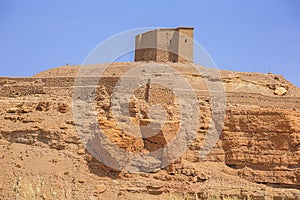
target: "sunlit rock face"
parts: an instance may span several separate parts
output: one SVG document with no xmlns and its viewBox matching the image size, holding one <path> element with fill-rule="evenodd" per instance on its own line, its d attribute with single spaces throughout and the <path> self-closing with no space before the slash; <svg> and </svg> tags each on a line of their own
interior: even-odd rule
<svg viewBox="0 0 300 200">
<path fill-rule="evenodd" d="M 127 104 L 122 104 L 122 96 L 115 95 L 120 78 L 129 70 L 144 62 L 113 63 L 104 73 L 102 77 L 85 77 L 81 81 L 87 83 L 97 80 L 97 85 L 85 85 L 96 89 L 93 94 L 88 94 L 83 90 L 81 99 L 74 99 L 74 86 L 79 67 L 61 67 L 46 71 L 29 78 L 18 78 L 0 77 L 0 199 L 132 199 L 136 198 L 155 199 L 300 199 L 300 90 L 280 76 L 269 74 L 248 73 L 225 71 L 220 71 L 221 79 L 217 80 L 197 72 L 193 67 L 183 63 L 168 63 L 170 67 L 180 72 L 180 76 L 187 80 L 195 94 L 197 105 L 190 111 L 198 117 L 192 119 L 182 109 L 190 109 L 190 101 L 181 101 L 173 90 L 163 85 L 152 82 L 140 86 L 134 90 L 122 90 L 123 94 L 130 93 Z M 199 155 L 212 124 L 217 123 L 212 120 L 213 100 L 207 84 L 208 82 L 220 81 L 224 87 L 224 93 L 226 97 L 225 115 L 220 136 L 207 156 L 202 160 Z M 74 106 L 82 108 L 82 121 L 75 119 Z M 190 126 L 184 126 L 188 121 L 197 119 L 195 133 Z M 92 103 L 86 106 L 88 95 L 92 95 Z M 155 77 L 163 76 L 157 73 Z"/>
</svg>

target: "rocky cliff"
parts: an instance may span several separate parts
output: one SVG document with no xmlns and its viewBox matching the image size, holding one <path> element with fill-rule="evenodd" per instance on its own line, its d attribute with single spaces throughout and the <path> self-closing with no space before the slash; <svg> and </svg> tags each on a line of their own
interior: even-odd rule
<svg viewBox="0 0 300 200">
<path fill-rule="evenodd" d="M 77 131 L 87 131 L 83 122 L 75 118 L 74 107 L 80 105 L 74 103 L 74 93 L 80 67 L 75 66 L 55 68 L 27 78 L 0 77 L 0 199 L 7 199 L 300 199 L 300 90 L 280 76 L 272 74 L 246 73 L 227 71 L 219 71 L 221 79 L 217 80 L 197 72 L 192 66 L 176 63 L 168 63 L 170 67 L 180 72 L 180 76 L 187 79 L 195 93 L 198 104 L 193 111 L 197 112 L 197 128 L 193 137 L 183 138 L 179 138 L 179 142 L 186 141 L 187 149 L 178 157 L 171 159 L 175 149 L 170 149 L 167 153 L 159 150 L 170 146 L 182 124 L 179 101 L 173 91 L 159 84 L 154 83 L 142 85 L 131 93 L 127 113 L 118 120 L 125 123 L 118 123 L 113 108 L 116 103 L 112 97 L 118 86 L 118 81 L 128 72 L 142 63 L 133 63 L 112 63 L 103 73 L 102 77 L 84 76 L 81 81 L 89 88 L 91 82 L 97 81 L 93 105 L 94 110 L 84 110 L 84 118 L 95 118 L 104 135 L 100 136 L 96 135 L 88 144 L 89 148 L 101 153 L 98 158 L 88 150 L 83 138 Z M 214 147 L 205 158 L 201 159 L 199 155 L 212 121 L 212 108 L 214 100 L 210 96 L 211 90 L 206 85 L 210 82 L 220 82 L 224 87 L 224 93 L 226 100 L 224 121 L 221 133 Z M 137 162 L 143 167 L 135 168 L 129 158 L 119 152 L 123 151 L 142 156 Z M 163 127 L 156 127 L 155 115 L 161 110 L 165 110 Z M 103 164 L 103 159 L 121 165 L 119 169 Z M 143 158 L 152 153 L 155 157 L 149 166 L 145 166 L 148 160 Z M 126 125 L 127 120 L 141 128 L 137 131 Z M 151 113 L 151 106 L 160 105 L 159 109 Z M 105 151 L 117 146 L 120 151 Z M 173 161 L 169 165 L 163 166 L 168 159 Z M 101 68 L 106 65 L 94 65 Z M 88 94 L 82 94 L 83 100 Z M 156 72 L 155 77 L 162 76 Z M 153 125 L 149 130 L 149 124 Z"/>
</svg>

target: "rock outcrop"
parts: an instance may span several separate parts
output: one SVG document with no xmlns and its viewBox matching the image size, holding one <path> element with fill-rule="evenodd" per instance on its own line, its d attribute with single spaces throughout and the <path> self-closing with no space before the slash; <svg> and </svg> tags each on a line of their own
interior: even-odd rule
<svg viewBox="0 0 300 200">
<path fill-rule="evenodd" d="M 94 80 L 98 80 L 94 94 L 85 94 L 83 90 L 82 99 L 73 99 L 74 85 L 79 67 L 61 67 L 44 72 L 28 78 L 20 78 L 0 77 L 0 199 L 156 199 L 300 199 L 300 89 L 290 83 L 280 76 L 267 74 L 220 71 L 221 80 L 197 73 L 192 66 L 176 63 L 168 63 L 171 67 L 177 70 L 188 81 L 195 92 L 198 104 L 198 127 L 195 133 L 184 132 L 186 137 L 181 137 L 176 144 L 189 147 L 179 157 L 175 157 L 176 148 L 170 147 L 182 125 L 180 103 L 173 91 L 158 84 L 142 85 L 132 93 L 125 111 L 112 97 L 119 80 L 128 71 L 142 63 L 114 63 L 104 72 L 102 77 L 83 77 L 80 83 L 85 82 L 87 88 Z M 214 99 L 211 98 L 206 82 L 219 82 L 223 84 L 226 97 L 225 116 L 221 134 L 212 151 L 203 159 L 198 158 L 207 133 L 210 128 Z M 80 102 L 86 102 L 89 95 L 94 97 L 92 105 L 94 110 L 82 110 L 85 118 L 95 118 L 96 123 L 75 120 L 74 106 L 81 106 Z M 93 140 L 84 144 L 85 138 L 77 131 L 81 131 L 87 136 L 92 136 Z M 93 132 L 99 126 L 103 134 L 99 135 Z M 96 156 L 89 150 L 95 150 Z M 144 97 L 149 89 L 149 96 Z M 132 155 L 138 155 L 132 160 Z M 159 124 L 163 119 L 164 125 Z M 120 151 L 115 151 L 116 146 Z M 169 161 L 170 165 L 164 166 Z M 157 73 L 156 77 L 162 76 Z"/>
</svg>

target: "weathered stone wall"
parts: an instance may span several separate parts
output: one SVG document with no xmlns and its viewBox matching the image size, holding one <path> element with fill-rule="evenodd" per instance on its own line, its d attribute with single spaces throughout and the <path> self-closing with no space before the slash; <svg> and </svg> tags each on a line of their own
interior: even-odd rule
<svg viewBox="0 0 300 200">
<path fill-rule="evenodd" d="M 178 43 L 178 32 L 177 32 L 172 29 L 159 29 L 157 32 L 157 43 L 158 41 L 157 48 L 157 58 L 156 62 L 164 62 L 168 61 L 175 62 L 177 61 Z"/>
<path fill-rule="evenodd" d="M 193 46 L 194 42 L 193 29 L 183 28 L 179 29 L 178 30 L 179 34 L 178 43 L 178 62 L 184 62 L 188 61 L 189 62 L 193 62 L 193 50 L 194 52 Z"/>
<path fill-rule="evenodd" d="M 9 78 L 1 77 L 0 80 L 0 86 L 1 92 L 0 96 L 9 97 L 22 96 L 38 94 L 42 94 L 44 93 L 43 88 L 45 84 L 41 79 L 35 78 L 37 79 L 25 78 Z"/>
<path fill-rule="evenodd" d="M 141 49 L 136 49 L 135 52 L 135 61 L 152 61 L 156 60 L 157 55 L 157 51 L 155 47 L 154 49 L 152 48 L 143 48 Z"/>
<path fill-rule="evenodd" d="M 147 32 L 136 36 L 136 39 L 135 61 L 145 61 L 168 62 L 168 61 L 175 62 L 193 62 L 193 28 L 186 28 L 182 28 L 170 29 L 159 29 L 152 31 Z"/>
<path fill-rule="evenodd" d="M 136 36 L 135 41 L 135 56 L 134 60 L 137 61 L 155 61 L 157 58 L 157 51 L 156 53 L 157 45 L 157 30 L 153 30 Z"/>
</svg>

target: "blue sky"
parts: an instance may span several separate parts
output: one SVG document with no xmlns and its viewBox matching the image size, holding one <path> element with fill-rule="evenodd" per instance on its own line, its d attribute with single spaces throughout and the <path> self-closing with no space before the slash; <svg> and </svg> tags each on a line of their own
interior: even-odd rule
<svg viewBox="0 0 300 200">
<path fill-rule="evenodd" d="M 268 72 L 284 75 L 288 79 L 300 87 L 300 0 L 250 0 L 246 1 L 236 0 L 186 0 L 182 1 L 176 0 L 169 1 L 158 0 L 138 1 L 130 0 L 123 1 L 73 0 L 53 0 L 49 1 L 29 0 L 0 0 L 0 76 L 30 76 L 41 71 L 68 63 L 72 65 L 81 64 L 84 59 L 95 46 L 109 37 L 120 32 L 141 27 L 166 27 L 189 26 L 195 27 L 195 40 L 201 44 L 209 53 L 219 68 L 239 71 Z"/>
</svg>

